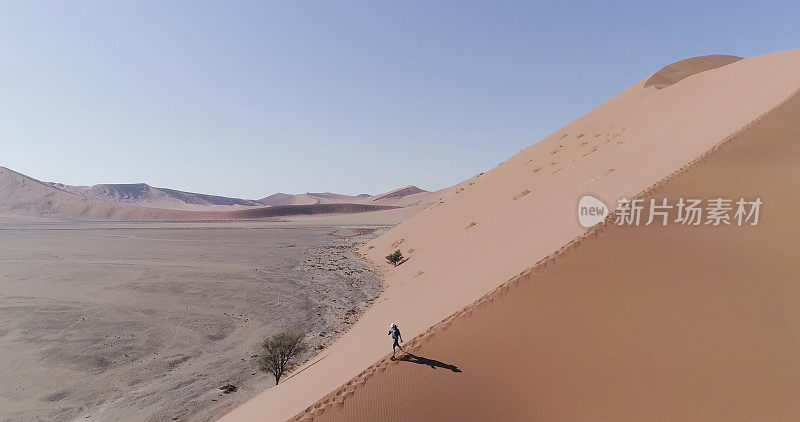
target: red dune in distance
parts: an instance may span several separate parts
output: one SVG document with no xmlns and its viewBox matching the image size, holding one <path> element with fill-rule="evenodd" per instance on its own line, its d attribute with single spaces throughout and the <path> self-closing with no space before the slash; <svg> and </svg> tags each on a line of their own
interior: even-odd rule
<svg viewBox="0 0 800 422">
<path fill-rule="evenodd" d="M 361 252 L 386 272 L 384 292 L 348 332 L 284 381 L 225 416 L 223 421 L 338 420 L 794 420 L 800 411 L 800 336 L 800 296 L 796 209 L 800 203 L 795 188 L 800 182 L 800 50 L 791 50 L 709 66 L 708 60 L 681 61 L 646 87 L 648 77 L 483 175 L 364 246 Z M 658 198 L 761 198 L 764 203 L 759 226 L 687 227 L 681 225 L 624 227 L 606 223 L 586 230 L 577 223 L 577 199 L 589 193 L 613 207 L 621 197 Z M 390 322 L 398 322 L 413 356 L 392 362 L 386 328 Z M 386 266 L 382 257 L 399 247 L 410 259 L 398 268 Z"/>
</svg>

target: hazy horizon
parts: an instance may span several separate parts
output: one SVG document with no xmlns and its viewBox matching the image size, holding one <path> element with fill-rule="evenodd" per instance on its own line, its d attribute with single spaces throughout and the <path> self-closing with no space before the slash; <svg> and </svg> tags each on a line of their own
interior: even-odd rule
<svg viewBox="0 0 800 422">
<path fill-rule="evenodd" d="M 0 165 L 41 180 L 68 184 L 135 183 L 208 194 L 254 199 L 277 193 L 333 192 L 348 194 L 377 194 L 409 184 L 435 191 L 489 169 L 665 65 L 689 57 L 708 54 L 758 55 L 795 47 L 799 38 L 794 21 L 800 10 L 798 3 L 751 9 L 745 2 L 663 8 L 656 17 L 646 8 L 614 3 L 592 6 L 568 4 L 421 2 L 399 4 L 286 2 L 190 3 L 84 4 L 16 2 L 0 4 L 0 86 L 5 94 L 0 101 Z"/>
</svg>

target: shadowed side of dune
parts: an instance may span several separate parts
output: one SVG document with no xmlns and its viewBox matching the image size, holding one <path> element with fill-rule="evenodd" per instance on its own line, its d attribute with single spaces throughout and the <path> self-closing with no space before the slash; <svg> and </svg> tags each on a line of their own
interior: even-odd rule
<svg viewBox="0 0 800 422">
<path fill-rule="evenodd" d="M 437 420 L 793 420 L 800 411 L 800 335 L 800 261 L 796 260 L 800 247 L 794 238 L 800 227 L 796 216 L 800 201 L 795 188 L 800 182 L 800 98 L 797 94 L 686 167 L 639 195 L 643 198 L 668 198 L 673 205 L 680 198 L 760 198 L 764 203 L 757 226 L 688 227 L 677 224 L 630 227 L 606 224 L 591 231 L 407 344 L 412 354 L 436 365 L 383 359 L 297 416 L 298 420 L 362 421 Z"/>
<path fill-rule="evenodd" d="M 657 89 L 661 89 L 677 83 L 686 78 L 699 73 L 721 67 L 743 59 L 742 57 L 727 55 L 707 55 L 686 59 L 673 63 L 662 68 L 645 81 L 644 88 L 652 86 Z"/>
</svg>

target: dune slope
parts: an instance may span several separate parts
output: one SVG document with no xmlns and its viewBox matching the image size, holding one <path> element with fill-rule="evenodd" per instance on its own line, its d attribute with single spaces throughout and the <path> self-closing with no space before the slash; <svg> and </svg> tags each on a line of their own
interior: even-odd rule
<svg viewBox="0 0 800 422">
<path fill-rule="evenodd" d="M 386 271 L 385 291 L 345 336 L 297 371 L 295 375 L 230 413 L 222 420 L 287 420 L 312 405 L 315 401 L 354 379 L 365 369 L 392 351 L 386 333 L 388 322 L 398 322 L 406 339 L 417 336 L 586 232 L 577 222 L 576 205 L 582 195 L 588 192 L 612 205 L 622 196 L 636 195 L 686 165 L 789 98 L 800 86 L 800 51 L 794 50 L 741 60 L 706 71 L 701 70 L 665 88 L 643 87 L 646 78 L 483 175 L 469 181 L 448 196 L 361 248 L 362 254 Z M 382 257 L 398 248 L 410 259 L 398 268 L 387 267 Z"/>
<path fill-rule="evenodd" d="M 681 198 L 760 198 L 764 203 L 757 226 L 615 226 L 613 219 L 464 310 L 434 327 L 410 345 L 411 355 L 399 361 L 382 360 L 297 419 L 321 421 L 488 420 L 795 420 L 800 410 L 800 334 L 800 260 L 800 247 L 792 235 L 800 230 L 795 211 L 800 204 L 795 187 L 800 181 L 800 94 L 795 96 L 688 168 L 638 196 L 676 203 Z"/>
</svg>

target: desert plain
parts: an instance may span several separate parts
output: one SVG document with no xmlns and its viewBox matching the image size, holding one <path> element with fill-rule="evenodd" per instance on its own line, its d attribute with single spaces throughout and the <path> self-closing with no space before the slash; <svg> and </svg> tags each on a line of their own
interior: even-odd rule
<svg viewBox="0 0 800 422">
<path fill-rule="evenodd" d="M 297 329 L 308 333 L 309 350 L 301 359 L 323 348 L 345 330 L 379 292 L 381 282 L 366 263 L 353 255 L 352 247 L 383 232 L 382 226 L 337 225 L 277 222 L 210 222 L 206 223 L 132 222 L 45 222 L 0 224 L 0 382 L 0 420 L 213 420 L 275 383 L 271 376 L 258 370 L 256 357 L 264 337 L 281 329 Z M 235 384 L 236 391 L 225 394 L 219 387 Z"/>
</svg>

